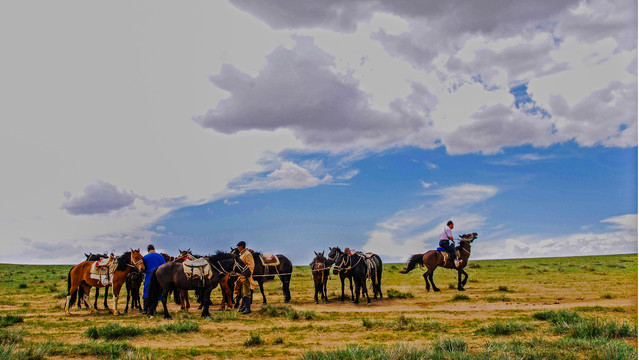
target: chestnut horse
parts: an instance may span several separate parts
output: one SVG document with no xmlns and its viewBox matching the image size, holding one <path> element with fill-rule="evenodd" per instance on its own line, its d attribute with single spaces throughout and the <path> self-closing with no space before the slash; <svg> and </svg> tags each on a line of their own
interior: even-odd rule
<svg viewBox="0 0 639 360">
<path fill-rule="evenodd" d="M 415 254 L 411 256 L 405 268 L 399 271 L 402 275 L 409 272 L 417 266 L 426 266 L 428 270 L 423 274 L 426 284 L 426 290 L 430 292 L 430 285 L 432 284 L 433 291 L 438 292 L 441 290 L 435 286 L 433 279 L 433 273 L 438 266 L 457 270 L 458 274 L 458 291 L 466 291 L 463 287 L 467 281 L 468 275 L 464 270 L 468 263 L 471 251 L 471 243 L 478 237 L 477 233 L 459 235 L 460 241 L 460 245 L 455 248 L 459 250 L 459 265 L 457 268 L 452 259 L 448 258 L 446 261 L 441 251 L 431 250 L 423 254 Z M 462 274 L 464 278 L 462 281 Z"/>
<path fill-rule="evenodd" d="M 95 261 L 85 261 L 72 268 L 69 272 L 67 281 L 68 285 L 67 300 L 65 306 L 65 313 L 70 316 L 70 307 L 73 302 L 72 297 L 80 286 L 83 288 L 85 300 L 90 306 L 91 312 L 95 312 L 94 308 L 89 302 L 89 296 L 91 287 L 105 287 L 101 280 L 92 278 L 90 270 Z M 113 315 L 120 315 L 117 307 L 119 295 L 122 286 L 126 281 L 127 275 L 132 271 L 143 271 L 144 268 L 143 259 L 139 249 L 135 250 L 131 249 L 131 251 L 125 253 L 121 256 L 116 258 L 115 264 L 116 268 L 112 273 L 111 282 L 109 285 L 113 287 L 112 291 L 113 295 Z"/>
</svg>

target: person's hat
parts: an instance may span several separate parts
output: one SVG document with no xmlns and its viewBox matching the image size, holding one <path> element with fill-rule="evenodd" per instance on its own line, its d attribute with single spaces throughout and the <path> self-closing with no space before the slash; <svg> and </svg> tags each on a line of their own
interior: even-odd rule
<svg viewBox="0 0 639 360">
<path fill-rule="evenodd" d="M 245 248 L 246 246 L 246 245 L 245 241 L 242 241 L 238 242 L 236 246 L 239 247 L 240 247 L 240 246 Z"/>
</svg>

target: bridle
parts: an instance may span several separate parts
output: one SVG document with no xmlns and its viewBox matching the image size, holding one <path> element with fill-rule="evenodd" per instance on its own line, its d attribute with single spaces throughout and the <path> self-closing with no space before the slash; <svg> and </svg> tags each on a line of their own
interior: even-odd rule
<svg viewBox="0 0 639 360">
<path fill-rule="evenodd" d="M 237 259 L 234 259 L 234 263 L 233 268 L 229 271 L 225 270 L 223 266 L 220 261 L 221 260 L 217 260 L 217 265 L 219 265 L 219 269 L 214 263 L 209 262 L 210 264 L 218 273 L 228 275 L 228 274 L 233 275 L 241 275 L 249 269 L 248 265 L 241 266 L 237 261 Z M 235 271 L 237 267 L 238 270 L 239 268 L 239 273 Z"/>
</svg>

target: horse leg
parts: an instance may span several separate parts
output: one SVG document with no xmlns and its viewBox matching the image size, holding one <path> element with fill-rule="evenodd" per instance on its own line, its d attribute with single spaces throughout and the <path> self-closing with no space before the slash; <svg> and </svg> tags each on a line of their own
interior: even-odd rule
<svg viewBox="0 0 639 360">
<path fill-rule="evenodd" d="M 428 277 L 430 270 L 429 270 L 423 274 L 424 279 L 425 281 L 426 291 L 429 292 L 430 292 L 430 285 Z"/>
<path fill-rule="evenodd" d="M 345 278 L 341 276 L 340 275 L 341 285 L 341 302 L 344 302 L 345 294 L 344 295 L 345 282 Z"/>
<path fill-rule="evenodd" d="M 98 287 L 96 287 L 95 296 L 93 307 L 97 310 L 98 309 L 97 306 L 98 300 L 99 298 L 99 294 L 100 292 Z"/>
<path fill-rule="evenodd" d="M 282 286 L 284 297 L 284 303 L 289 303 L 291 299 L 290 290 L 290 275 L 279 275 L 280 279 L 281 280 L 283 285 Z"/>
<path fill-rule="evenodd" d="M 322 285 L 317 282 L 318 281 L 314 281 L 314 300 L 315 304 L 318 304 L 318 292 L 320 291 L 319 287 Z"/>
<path fill-rule="evenodd" d="M 466 290 L 462 287 L 466 284 L 466 281 L 468 277 L 467 273 L 462 269 L 458 269 L 458 290 L 460 291 L 464 291 Z M 463 281 L 462 279 L 462 274 L 464 277 Z"/>
<path fill-rule="evenodd" d="M 104 302 L 104 307 L 106 310 L 110 310 L 109 309 L 107 302 L 108 304 L 108 297 L 109 287 L 105 287 Z"/>
<path fill-rule="evenodd" d="M 359 281 L 355 281 L 355 297 L 354 304 L 358 304 L 359 303 L 360 291 L 360 286 L 361 286 Z"/>
<path fill-rule="evenodd" d="M 209 313 L 209 308 L 211 304 L 210 296 L 213 289 L 212 285 L 211 287 L 205 288 L 203 290 L 203 297 L 202 301 L 203 305 L 202 318 L 210 318 L 211 316 L 210 311 Z"/>
<path fill-rule="evenodd" d="M 257 281 L 259 285 L 260 291 L 263 298 L 263 304 L 266 304 L 267 302 L 264 291 L 263 284 L 263 280 L 259 279 L 261 280 L 257 280 Z"/>
<path fill-rule="evenodd" d="M 433 289 L 433 291 L 438 292 L 442 291 L 438 288 L 436 286 L 434 283 L 433 278 L 434 269 L 428 271 L 431 273 L 429 274 L 428 279 L 429 279 Z"/>
<path fill-rule="evenodd" d="M 355 300 L 353 292 L 353 280 L 352 276 L 347 278 L 349 279 L 349 283 L 351 294 L 351 298 L 354 303 Z"/>
<path fill-rule="evenodd" d="M 113 307 L 114 305 L 113 311 L 113 315 L 118 316 L 116 315 L 120 315 L 120 313 L 118 309 L 118 305 L 119 293 L 121 289 L 122 285 L 123 284 L 116 284 L 114 280 L 114 284 L 112 292 L 113 294 Z"/>
<path fill-rule="evenodd" d="M 167 289 L 164 289 L 162 296 L 162 302 L 164 313 L 164 318 L 168 320 L 173 320 L 173 319 L 170 314 L 167 307 L 167 299 L 169 296 L 170 289 L 167 286 Z"/>
<path fill-rule="evenodd" d="M 126 299 L 126 305 L 124 310 L 124 314 L 126 314 L 128 313 L 130 297 L 131 297 L 131 289 L 130 291 L 128 284 L 126 287 L 127 294 Z M 133 309 L 133 305 L 131 308 Z"/>
<path fill-rule="evenodd" d="M 84 283 L 80 285 L 83 289 L 84 295 L 83 293 L 83 298 L 86 305 L 90 309 L 91 313 L 95 313 L 96 309 L 94 308 L 90 302 L 90 292 L 91 286 L 85 283 Z"/>
</svg>

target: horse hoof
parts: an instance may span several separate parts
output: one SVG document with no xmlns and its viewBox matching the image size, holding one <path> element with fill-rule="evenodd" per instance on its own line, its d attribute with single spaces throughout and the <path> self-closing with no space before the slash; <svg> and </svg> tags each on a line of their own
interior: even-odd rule
<svg viewBox="0 0 639 360">
<path fill-rule="evenodd" d="M 458 291 L 465 291 L 465 289 L 463 288 L 458 288 Z"/>
<path fill-rule="evenodd" d="M 313 301 L 316 303 L 314 304 L 319 304 L 319 302 L 317 301 Z"/>
</svg>

